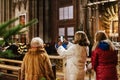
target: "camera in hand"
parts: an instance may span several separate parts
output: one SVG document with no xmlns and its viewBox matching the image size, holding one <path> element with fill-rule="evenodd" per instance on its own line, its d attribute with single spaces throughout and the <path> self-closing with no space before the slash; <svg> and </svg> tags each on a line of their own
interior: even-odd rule
<svg viewBox="0 0 120 80">
<path fill-rule="evenodd" d="M 60 41 L 63 42 L 64 40 L 63 36 L 60 36 Z"/>
</svg>

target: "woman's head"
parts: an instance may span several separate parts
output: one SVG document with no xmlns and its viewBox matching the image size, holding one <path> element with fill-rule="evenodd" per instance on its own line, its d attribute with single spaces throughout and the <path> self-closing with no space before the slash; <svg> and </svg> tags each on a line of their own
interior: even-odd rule
<svg viewBox="0 0 120 80">
<path fill-rule="evenodd" d="M 31 47 L 43 47 L 44 45 L 44 44 L 43 40 L 39 37 L 36 37 L 32 39 L 31 42 Z"/>
<path fill-rule="evenodd" d="M 99 43 L 103 41 L 109 44 L 110 45 L 110 49 L 113 49 L 114 48 L 111 42 L 108 38 L 107 33 L 106 35 L 105 31 L 97 31 L 95 35 L 94 42 L 94 46 L 93 44 L 92 50 L 95 50 Z"/>
<path fill-rule="evenodd" d="M 100 41 L 108 39 L 108 38 L 107 34 L 103 31 L 98 31 L 97 33 L 96 31 L 95 38 L 95 42 L 100 42 Z"/>
<path fill-rule="evenodd" d="M 87 36 L 84 31 L 77 31 L 75 34 L 74 39 L 74 43 L 77 44 L 78 44 L 82 46 L 88 46 L 90 44 L 88 39 Z"/>
<path fill-rule="evenodd" d="M 39 37 L 36 37 L 32 39 L 30 45 L 31 47 L 28 52 L 30 54 L 40 54 L 38 53 L 42 54 L 40 53 L 45 53 L 43 40 Z"/>
</svg>

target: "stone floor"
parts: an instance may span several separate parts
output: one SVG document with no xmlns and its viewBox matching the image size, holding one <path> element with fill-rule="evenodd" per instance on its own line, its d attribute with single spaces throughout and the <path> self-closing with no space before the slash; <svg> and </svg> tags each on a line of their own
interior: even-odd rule
<svg viewBox="0 0 120 80">
<path fill-rule="evenodd" d="M 0 75 L 0 80 L 18 80 L 17 77 L 15 77 L 4 75 Z"/>
<path fill-rule="evenodd" d="M 0 80 L 17 80 L 17 78 L 15 77 L 3 75 L 0 75 Z M 64 75 L 62 74 L 57 74 L 56 78 L 57 76 L 56 80 L 64 80 Z M 86 75 L 85 80 L 93 80 L 95 79 L 90 79 L 88 78 L 92 76 L 89 75 Z"/>
<path fill-rule="evenodd" d="M 13 77 L 4 75 L 0 75 L 0 80 L 19 80 L 15 77 Z M 94 76 L 93 72 L 91 75 L 87 73 L 85 77 L 85 80 L 95 80 L 93 74 Z M 64 80 L 64 74 L 60 73 L 57 73 L 56 78 L 56 80 Z M 120 80 L 120 78 L 118 79 L 119 80 Z"/>
<path fill-rule="evenodd" d="M 95 73 L 94 72 L 90 73 L 92 74 L 86 73 L 85 80 L 95 80 L 95 75 L 94 77 Z M 57 74 L 57 76 L 56 80 L 64 80 L 64 74 L 60 73 L 61 74 Z M 119 75 L 118 80 L 120 80 L 120 76 Z"/>
<path fill-rule="evenodd" d="M 91 73 L 93 74 L 86 73 L 85 80 L 95 80 L 93 75 L 95 74 Z M 57 73 L 57 77 L 56 80 L 64 80 L 64 74 L 60 73 Z"/>
</svg>

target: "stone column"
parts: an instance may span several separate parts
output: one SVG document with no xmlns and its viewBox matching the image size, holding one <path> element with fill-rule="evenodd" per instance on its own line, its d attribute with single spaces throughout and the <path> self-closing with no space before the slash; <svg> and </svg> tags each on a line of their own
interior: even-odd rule
<svg viewBox="0 0 120 80">
<path fill-rule="evenodd" d="M 43 4 L 44 9 L 43 7 L 44 12 L 43 16 L 44 14 L 44 20 L 43 18 L 44 23 L 43 21 L 44 29 L 43 28 L 44 31 L 44 37 L 45 43 L 46 43 L 50 42 L 51 38 L 50 37 L 50 30 L 49 32 L 50 28 L 50 24 L 49 19 L 50 18 L 49 5 L 50 4 L 49 0 L 44 0 L 44 6 Z"/>
<path fill-rule="evenodd" d="M 31 25 L 33 26 L 29 28 L 29 35 L 30 33 L 29 38 L 32 39 L 32 38 L 37 36 L 43 38 L 43 0 L 29 0 L 29 11 L 28 9 L 29 13 L 29 20 L 31 20 L 35 18 L 39 19 L 38 20 L 38 23 L 34 25 Z"/>
<path fill-rule="evenodd" d="M 85 25 L 85 17 L 86 15 L 85 14 L 86 10 L 87 0 L 79 0 L 79 18 L 80 22 L 79 27 L 78 29 L 82 30 L 86 30 L 84 29 Z"/>
<path fill-rule="evenodd" d="M 4 22 L 4 9 L 5 11 L 4 6 L 4 0 L 1 0 L 1 22 Z"/>
<path fill-rule="evenodd" d="M 0 0 L 0 22 L 4 22 L 8 20 L 9 20 L 10 16 L 10 5 L 9 7 L 10 3 L 9 4 L 10 0 Z"/>
<path fill-rule="evenodd" d="M 3 22 L 1 21 L 2 17 L 2 0 L 0 0 L 0 22 Z"/>
<path fill-rule="evenodd" d="M 119 33 L 118 42 L 120 42 L 120 0 L 118 2 L 118 31 Z"/>
</svg>

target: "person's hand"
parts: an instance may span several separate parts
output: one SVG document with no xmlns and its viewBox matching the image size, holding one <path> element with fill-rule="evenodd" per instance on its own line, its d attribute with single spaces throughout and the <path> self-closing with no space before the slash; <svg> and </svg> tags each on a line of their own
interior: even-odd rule
<svg viewBox="0 0 120 80">
<path fill-rule="evenodd" d="M 56 50 L 58 47 L 62 45 L 62 42 L 60 41 L 58 41 L 55 45 Z"/>
<path fill-rule="evenodd" d="M 62 42 L 60 40 L 58 43 L 58 46 L 61 46 L 62 44 Z"/>
<path fill-rule="evenodd" d="M 63 42 L 64 42 L 67 46 L 68 42 L 65 38 Z"/>
<path fill-rule="evenodd" d="M 88 69 L 92 69 L 92 63 L 89 63 L 88 65 Z"/>
<path fill-rule="evenodd" d="M 92 63 L 89 63 L 87 67 L 87 71 L 89 71 L 89 73 L 92 69 Z"/>
</svg>

